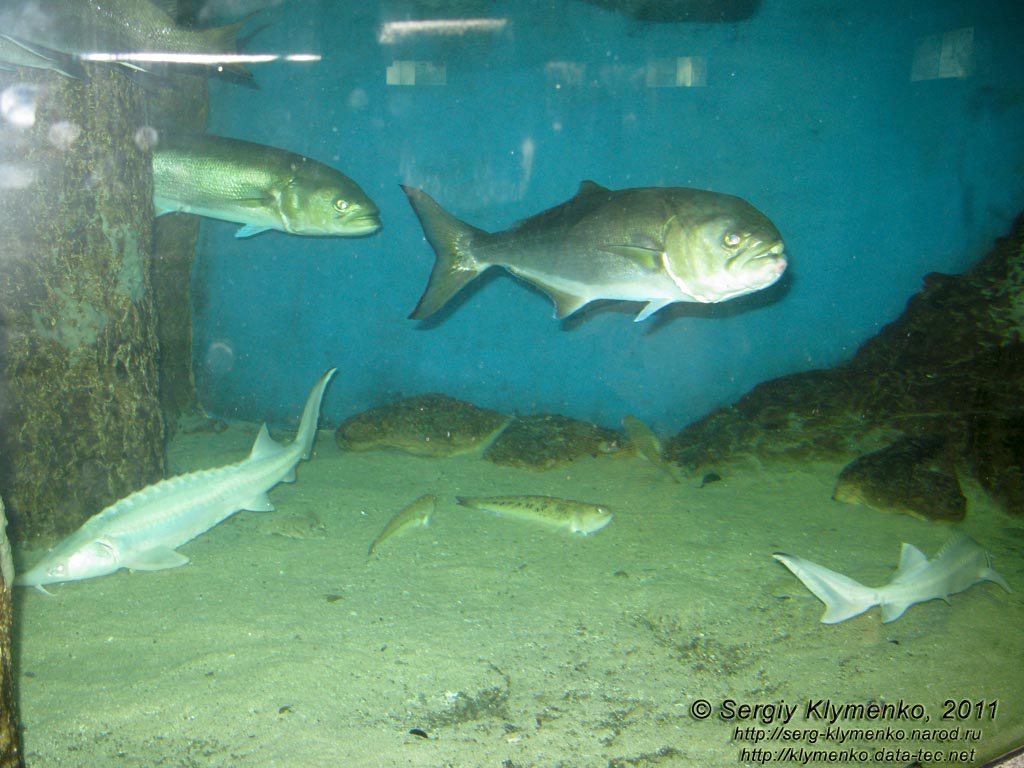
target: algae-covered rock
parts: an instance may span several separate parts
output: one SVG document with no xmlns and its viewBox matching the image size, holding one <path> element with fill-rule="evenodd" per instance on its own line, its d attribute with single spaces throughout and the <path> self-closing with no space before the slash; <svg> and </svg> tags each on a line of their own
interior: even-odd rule
<svg viewBox="0 0 1024 768">
<path fill-rule="evenodd" d="M 940 441 L 903 438 L 884 449 L 861 456 L 846 466 L 840 474 L 833 497 L 837 501 L 868 506 L 882 511 L 897 512 L 935 521 L 957 522 L 963 520 L 966 514 L 966 500 L 961 490 L 951 458 Z"/>
<path fill-rule="evenodd" d="M 391 448 L 415 455 L 435 458 L 467 453 L 484 448 L 508 423 L 510 417 L 495 411 L 486 409 L 440 394 L 433 393 L 407 398 L 391 404 L 377 407 L 353 416 L 341 424 L 335 435 L 337 445 L 344 450 L 361 451 Z"/>
<path fill-rule="evenodd" d="M 536 469 L 550 469 L 583 457 L 615 454 L 627 449 L 624 437 L 618 432 L 586 422 L 555 414 L 540 414 L 531 416 L 519 417 L 512 421 L 484 453 L 484 457 L 495 464 Z"/>
</svg>

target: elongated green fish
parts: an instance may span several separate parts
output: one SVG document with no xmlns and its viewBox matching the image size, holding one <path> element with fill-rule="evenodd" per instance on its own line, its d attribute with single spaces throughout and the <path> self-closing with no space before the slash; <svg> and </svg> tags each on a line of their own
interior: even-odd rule
<svg viewBox="0 0 1024 768">
<path fill-rule="evenodd" d="M 422 496 L 396 513 L 372 543 L 369 548 L 368 555 L 372 555 L 376 548 L 384 541 L 415 527 L 428 526 L 436 507 L 436 497 L 428 494 Z"/>
<path fill-rule="evenodd" d="M 147 0 L 32 0 L 27 2 L 5 4 L 0 11 L 0 26 L 6 35 L 29 46 L 40 46 L 84 59 L 117 63 L 136 69 L 146 69 L 148 63 L 157 61 L 217 66 L 247 79 L 251 74 L 237 59 L 236 32 L 248 19 L 223 27 L 207 29 L 187 29 L 179 26 L 163 7 L 167 2 L 158 4 Z"/>
<path fill-rule="evenodd" d="M 607 507 L 574 500 L 546 496 L 525 495 L 521 496 L 475 497 L 457 497 L 457 502 L 462 506 L 488 512 L 498 516 L 525 520 L 577 534 L 588 535 L 601 529 L 611 522 L 613 514 Z"/>
<path fill-rule="evenodd" d="M 296 235 L 350 237 L 370 235 L 379 230 L 381 223 L 377 207 L 356 182 L 337 170 L 309 158 L 277 148 L 239 140 L 206 135 L 182 136 L 161 136 L 152 156 L 154 180 L 154 202 L 157 216 L 172 212 L 185 212 L 242 224 L 235 237 L 247 237 L 272 229 Z"/>
<path fill-rule="evenodd" d="M 771 221 L 741 198 L 696 189 L 650 187 L 614 191 L 584 180 L 575 198 L 497 233 L 487 233 L 455 218 L 421 190 L 403 187 L 437 258 L 425 292 L 410 318 L 423 319 L 438 311 L 462 288 L 492 266 L 499 266 L 546 292 L 555 305 L 557 318 L 569 316 L 597 298 L 647 302 L 635 320 L 641 321 L 674 302 L 720 302 L 768 287 L 779 279 L 787 265 L 782 238 Z"/>
</svg>

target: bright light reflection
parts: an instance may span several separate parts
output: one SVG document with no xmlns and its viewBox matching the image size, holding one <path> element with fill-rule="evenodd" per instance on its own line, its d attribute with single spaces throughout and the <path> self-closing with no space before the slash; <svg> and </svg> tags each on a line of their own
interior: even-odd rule
<svg viewBox="0 0 1024 768">
<path fill-rule="evenodd" d="M 495 32 L 503 30 L 508 25 L 508 18 L 471 18 L 469 19 L 450 19 L 416 20 L 388 22 L 382 25 L 378 38 L 379 44 L 393 44 L 409 36 L 420 34 L 443 36 L 463 35 L 469 32 Z"/>
<path fill-rule="evenodd" d="M 81 58 L 88 61 L 111 63 L 129 62 L 154 63 L 152 62 L 210 65 L 245 63 L 265 63 L 280 60 L 298 62 L 318 62 L 322 60 L 322 56 L 318 54 L 290 54 L 286 55 L 268 54 L 213 54 L 154 52 L 131 52 L 127 53 L 99 52 L 84 53 Z"/>
</svg>

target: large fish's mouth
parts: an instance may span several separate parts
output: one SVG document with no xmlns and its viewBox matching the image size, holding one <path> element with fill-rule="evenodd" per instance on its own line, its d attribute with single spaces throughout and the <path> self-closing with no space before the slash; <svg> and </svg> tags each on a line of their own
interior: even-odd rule
<svg viewBox="0 0 1024 768">
<path fill-rule="evenodd" d="M 744 270 L 749 268 L 773 272 L 776 276 L 781 276 L 788 264 L 784 250 L 784 244 L 781 240 L 773 243 L 763 243 L 759 242 L 746 248 L 731 260 L 735 265 Z"/>
<path fill-rule="evenodd" d="M 373 234 L 381 229 L 382 223 L 379 214 L 375 211 L 358 211 L 341 218 L 340 229 L 348 236 L 365 236 Z"/>
</svg>

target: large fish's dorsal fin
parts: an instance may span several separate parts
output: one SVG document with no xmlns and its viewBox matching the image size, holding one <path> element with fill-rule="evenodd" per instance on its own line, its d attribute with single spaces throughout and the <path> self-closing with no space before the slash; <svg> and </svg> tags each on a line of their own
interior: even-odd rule
<svg viewBox="0 0 1024 768">
<path fill-rule="evenodd" d="M 576 196 L 579 197 L 596 193 L 608 194 L 611 190 L 591 180 L 584 180 L 581 183 Z"/>
<path fill-rule="evenodd" d="M 179 9 L 179 4 L 178 0 L 150 0 L 150 3 L 158 8 L 173 20 L 176 20 Z"/>
<path fill-rule="evenodd" d="M 248 458 L 250 460 L 262 458 L 280 450 L 283 447 L 270 436 L 266 423 L 263 423 L 255 440 Z"/>
<path fill-rule="evenodd" d="M 895 581 L 904 579 L 914 574 L 927 565 L 928 559 L 919 549 L 912 545 L 904 542 L 901 548 L 901 555 L 899 565 L 895 574 L 892 580 Z"/>
</svg>

